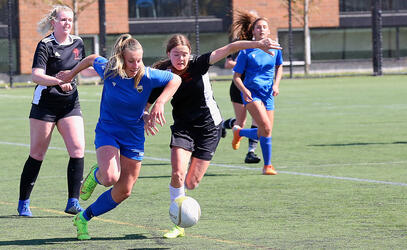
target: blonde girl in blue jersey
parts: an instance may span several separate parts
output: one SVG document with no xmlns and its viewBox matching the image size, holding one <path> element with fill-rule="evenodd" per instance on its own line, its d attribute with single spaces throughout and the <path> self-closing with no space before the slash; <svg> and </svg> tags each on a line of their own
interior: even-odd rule
<svg viewBox="0 0 407 250">
<path fill-rule="evenodd" d="M 236 64 L 233 69 L 235 73 L 233 77 L 234 82 L 241 92 L 243 101 L 252 117 L 258 125 L 258 128 L 248 129 L 243 129 L 238 126 L 233 127 L 234 134 L 232 144 L 233 149 L 238 150 L 242 136 L 252 139 L 259 139 L 262 151 L 264 163 L 263 174 L 268 175 L 276 175 L 277 173 L 271 163 L 272 149 L 272 131 L 274 120 L 274 99 L 279 93 L 279 86 L 283 71 L 282 64 L 283 63 L 281 50 L 271 50 L 267 53 L 258 49 L 248 49 L 240 51 Z M 239 37 L 243 37 L 247 40 L 261 40 L 269 37 L 270 31 L 267 20 L 262 17 L 255 17 L 250 12 L 238 11 L 231 28 L 237 33 Z M 243 82 L 241 77 L 244 72 L 245 76 Z"/>
<path fill-rule="evenodd" d="M 97 200 L 82 212 L 76 215 L 74 219 L 74 224 L 77 228 L 77 239 L 82 240 L 90 239 L 87 226 L 88 222 L 92 217 L 101 215 L 113 209 L 130 196 L 133 186 L 138 178 L 144 153 L 144 128 L 152 134 L 157 131 L 156 124 L 165 125 L 164 110 L 164 105 L 173 95 L 181 83 L 180 77 L 167 71 L 163 71 L 145 67 L 142 60 L 143 52 L 141 44 L 128 33 L 118 38 L 113 48 L 112 56 L 108 59 L 95 55 L 88 56 L 82 62 L 69 72 L 65 72 L 58 75 L 63 81 L 68 81 L 83 69 L 93 66 L 100 77 L 104 80 L 104 84 L 100 108 L 100 116 L 96 128 L 95 142 L 97 161 L 97 165 L 93 166 L 90 172 L 84 181 L 81 190 L 81 198 L 87 201 L 97 184 L 112 188 L 100 195 Z M 165 86 L 163 91 L 149 113 L 144 111 L 152 89 Z"/>
</svg>

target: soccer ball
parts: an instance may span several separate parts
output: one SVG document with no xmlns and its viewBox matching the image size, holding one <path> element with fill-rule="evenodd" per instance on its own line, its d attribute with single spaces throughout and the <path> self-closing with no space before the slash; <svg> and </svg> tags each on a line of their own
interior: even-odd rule
<svg viewBox="0 0 407 250">
<path fill-rule="evenodd" d="M 201 215 L 201 211 L 199 203 L 191 197 L 187 196 L 183 196 L 176 199 L 172 202 L 170 206 L 169 211 L 170 218 L 174 224 L 183 228 L 193 227 L 198 221 Z"/>
</svg>

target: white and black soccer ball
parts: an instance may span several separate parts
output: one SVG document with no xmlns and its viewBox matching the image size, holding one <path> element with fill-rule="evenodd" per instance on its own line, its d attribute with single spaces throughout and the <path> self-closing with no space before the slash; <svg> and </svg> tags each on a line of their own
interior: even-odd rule
<svg viewBox="0 0 407 250">
<path fill-rule="evenodd" d="M 169 213 L 171 221 L 178 226 L 185 228 L 191 227 L 195 225 L 199 220 L 201 215 L 201 211 L 199 203 L 191 197 L 187 196 L 183 196 L 174 200 L 171 204 L 169 209 Z"/>
</svg>

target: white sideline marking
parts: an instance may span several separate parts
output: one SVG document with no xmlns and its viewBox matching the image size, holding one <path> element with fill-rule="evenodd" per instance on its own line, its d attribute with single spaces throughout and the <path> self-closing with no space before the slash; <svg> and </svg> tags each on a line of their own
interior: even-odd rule
<svg viewBox="0 0 407 250">
<path fill-rule="evenodd" d="M 366 179 L 347 177 L 325 175 L 306 173 L 287 171 L 277 171 L 280 173 L 294 175 L 307 176 L 311 177 L 326 178 L 332 179 L 352 181 L 359 182 L 365 182 L 378 184 L 382 184 L 398 186 L 407 186 L 407 183 L 391 182 Z M 259 171 L 259 168 L 253 168 L 242 166 L 223 164 L 211 163 L 211 165 L 220 167 L 236 169 L 248 170 L 252 170 Z M 0 144 L 7 145 L 27 147 L 31 146 L 29 144 L 17 143 L 8 142 L 0 141 Z M 170 162 L 170 159 L 164 158 L 150 157 L 146 156 L 143 158 L 150 160 L 166 162 Z M 65 148 L 55 147 L 49 147 L 50 149 L 65 151 L 67 150 Z M 94 150 L 85 150 L 85 153 L 97 154 Z M 384 164 L 382 163 L 370 163 L 371 164 Z M 404 163 L 402 162 L 394 162 L 397 163 Z M 349 164 L 341 164 L 344 165 L 351 165 Z M 360 164 L 359 162 L 355 164 Z M 369 163 L 364 164 L 368 165 Z M 320 165 L 323 166 L 325 165 Z"/>
</svg>

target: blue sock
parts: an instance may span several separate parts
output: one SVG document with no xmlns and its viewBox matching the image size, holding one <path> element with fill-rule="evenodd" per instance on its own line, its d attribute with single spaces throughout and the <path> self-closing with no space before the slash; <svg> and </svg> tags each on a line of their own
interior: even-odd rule
<svg viewBox="0 0 407 250">
<path fill-rule="evenodd" d="M 99 170 L 99 168 L 97 167 L 94 172 L 94 178 L 96 182 L 100 185 L 101 185 L 101 184 L 97 178 L 96 174 Z"/>
<path fill-rule="evenodd" d="M 115 208 L 120 203 L 116 203 L 113 199 L 111 193 L 111 189 L 109 189 L 99 196 L 97 200 L 93 203 L 84 211 L 83 216 L 88 222 L 92 217 L 101 215 Z"/>
<path fill-rule="evenodd" d="M 243 136 L 249 138 L 249 139 L 258 140 L 258 134 L 257 136 L 258 129 L 256 128 L 252 128 L 248 129 L 241 129 L 239 133 L 240 136 Z"/>
<path fill-rule="evenodd" d="M 265 137 L 261 136 L 259 142 L 260 140 L 260 144 L 262 151 L 264 163 L 264 165 L 271 165 L 272 149 L 272 137 Z"/>
</svg>

